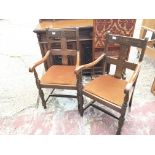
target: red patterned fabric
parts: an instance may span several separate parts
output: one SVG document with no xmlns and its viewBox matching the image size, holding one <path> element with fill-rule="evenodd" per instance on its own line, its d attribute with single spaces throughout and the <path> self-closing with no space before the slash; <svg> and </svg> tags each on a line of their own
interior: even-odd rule
<svg viewBox="0 0 155 155">
<path fill-rule="evenodd" d="M 134 28 L 135 28 L 135 24 L 136 20 L 134 19 L 96 19 L 98 20 L 94 20 L 94 48 L 104 48 L 105 36 L 106 32 L 109 31 L 114 34 L 118 34 L 128 36 L 133 36 Z"/>
</svg>

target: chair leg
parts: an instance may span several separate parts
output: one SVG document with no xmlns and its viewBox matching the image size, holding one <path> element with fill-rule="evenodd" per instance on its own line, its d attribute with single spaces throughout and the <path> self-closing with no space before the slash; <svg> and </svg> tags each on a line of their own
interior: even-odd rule
<svg viewBox="0 0 155 155">
<path fill-rule="evenodd" d="M 124 119 L 125 120 L 123 116 L 120 116 L 118 124 L 118 128 L 116 134 L 116 135 L 120 135 L 121 134 L 121 130 L 124 123 Z"/>
<path fill-rule="evenodd" d="M 134 92 L 136 83 L 135 82 L 132 94 L 130 99 L 129 106 L 129 111 L 131 111 L 131 109 L 133 97 Z"/>
<path fill-rule="evenodd" d="M 46 102 L 44 98 L 44 94 L 43 90 L 42 90 L 40 85 L 40 81 L 38 77 L 38 75 L 35 69 L 34 70 L 34 74 L 36 82 L 37 88 L 38 88 L 40 97 L 42 101 L 42 106 L 43 104 L 44 109 L 46 109 Z"/>
<path fill-rule="evenodd" d="M 39 89 L 39 94 L 42 101 L 42 105 L 44 108 L 44 109 L 48 108 L 46 106 L 46 102 L 44 98 L 44 93 L 42 89 L 41 88 L 37 88 Z"/>
<path fill-rule="evenodd" d="M 129 110 L 131 110 L 132 102 L 133 96 L 133 92 L 132 95 L 130 99 L 129 106 Z"/>
<path fill-rule="evenodd" d="M 121 115 L 119 119 L 117 133 L 116 131 L 116 135 L 120 135 L 121 134 L 121 130 L 124 123 L 126 110 L 127 106 L 127 104 L 123 104 Z"/>
<path fill-rule="evenodd" d="M 80 94 L 77 95 L 78 101 L 78 110 L 81 116 L 83 116 L 84 111 L 83 106 L 84 101 L 83 96 L 82 94 L 78 95 Z"/>
</svg>

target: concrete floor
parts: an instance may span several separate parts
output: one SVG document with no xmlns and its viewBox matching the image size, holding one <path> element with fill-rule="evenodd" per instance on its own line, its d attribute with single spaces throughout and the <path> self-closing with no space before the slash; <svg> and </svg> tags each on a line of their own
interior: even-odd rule
<svg viewBox="0 0 155 155">
<path fill-rule="evenodd" d="M 39 46 L 38 46 L 36 34 L 33 31 L 38 21 L 34 21 L 34 23 L 31 21 L 24 21 L 4 20 L 0 20 L 0 76 L 0 104 L 0 116 L 10 116 L 23 109 L 29 106 L 33 106 L 36 105 L 37 91 L 33 75 L 28 72 L 28 68 L 34 61 L 38 60 L 41 56 Z"/>
<path fill-rule="evenodd" d="M 24 111 L 24 110 L 28 112 L 32 108 L 38 111 L 44 111 L 40 103 L 38 108 L 37 97 L 38 99 L 38 90 L 37 90 L 33 74 L 28 72 L 28 68 L 30 65 L 41 57 L 39 46 L 37 42 L 37 38 L 35 33 L 33 31 L 39 21 L 24 21 L 4 20 L 0 20 L 0 118 L 6 118 L 12 117 Z M 145 56 L 142 67 L 136 88 L 133 102 L 138 103 L 144 103 L 148 102 L 155 101 L 155 96 L 152 95 L 150 91 L 151 87 L 155 74 L 155 61 Z M 68 102 L 67 99 L 62 99 L 54 100 L 56 99 L 51 99 L 48 104 L 47 112 L 52 110 L 61 110 L 66 111 L 71 109 L 73 110 L 77 109 L 77 105 L 76 101 L 73 101 L 73 104 L 65 104 Z M 138 20 L 135 31 L 136 38 L 139 34 L 141 20 Z M 43 70 L 43 65 L 38 69 L 40 69 L 39 75 L 41 75 Z"/>
</svg>

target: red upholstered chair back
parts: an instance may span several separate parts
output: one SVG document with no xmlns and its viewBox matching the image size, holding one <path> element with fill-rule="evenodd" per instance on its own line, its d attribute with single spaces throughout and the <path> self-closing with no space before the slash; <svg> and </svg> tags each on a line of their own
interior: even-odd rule
<svg viewBox="0 0 155 155">
<path fill-rule="evenodd" d="M 101 54 L 104 49 L 105 43 L 105 36 L 108 31 L 110 31 L 110 33 L 115 34 L 121 35 L 128 36 L 132 37 L 133 36 L 136 20 L 134 19 L 98 19 L 94 20 L 94 33 L 93 46 L 94 52 L 93 50 L 94 55 L 93 53 L 94 60 L 95 59 Z M 116 44 L 116 46 L 112 45 L 113 46 L 109 47 L 109 55 L 113 56 L 117 56 L 118 54 L 119 53 L 115 52 L 119 50 L 119 48 Z"/>
</svg>

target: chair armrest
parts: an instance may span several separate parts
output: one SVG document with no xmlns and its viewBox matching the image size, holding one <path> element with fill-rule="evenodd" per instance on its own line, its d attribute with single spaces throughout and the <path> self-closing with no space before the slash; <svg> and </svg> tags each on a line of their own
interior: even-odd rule
<svg viewBox="0 0 155 155">
<path fill-rule="evenodd" d="M 32 67 L 29 67 L 29 72 L 33 72 L 35 68 L 41 64 L 46 61 L 50 53 L 50 50 L 48 50 L 44 57 L 33 65 Z"/>
<path fill-rule="evenodd" d="M 155 44 L 155 39 L 153 39 L 149 41 L 148 40 L 147 45 L 150 45 Z"/>
<path fill-rule="evenodd" d="M 77 74 L 79 74 L 82 70 L 90 68 L 94 66 L 98 63 L 105 57 L 105 53 L 104 53 L 94 61 L 90 63 L 83 65 L 82 65 L 78 67 L 76 67 L 75 72 Z"/>
<path fill-rule="evenodd" d="M 126 86 L 124 90 L 124 93 L 127 93 L 125 94 L 129 93 L 129 92 L 131 89 L 136 80 L 140 70 L 141 64 L 142 63 L 138 63 L 136 68 L 129 81 Z"/>
<path fill-rule="evenodd" d="M 155 43 L 155 39 L 153 39 L 147 42 L 147 46 L 152 47 L 153 47 L 153 46 Z"/>
<path fill-rule="evenodd" d="M 80 51 L 77 51 L 77 55 L 76 66 L 77 68 L 80 64 Z"/>
</svg>

